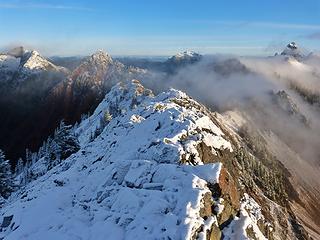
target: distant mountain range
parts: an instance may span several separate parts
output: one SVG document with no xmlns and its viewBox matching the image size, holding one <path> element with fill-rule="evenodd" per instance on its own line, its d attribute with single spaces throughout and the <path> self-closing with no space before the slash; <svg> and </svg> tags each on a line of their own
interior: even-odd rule
<svg viewBox="0 0 320 240">
<path fill-rule="evenodd" d="M 115 61 L 107 54 L 100 51 L 88 57 L 83 59 L 77 67 L 71 71 L 64 67 L 57 66 L 42 56 L 36 51 L 21 50 L 23 53 L 13 56 L 12 52 L 16 52 L 16 49 L 9 53 L 0 55 L 0 82 L 2 82 L 0 89 L 1 96 L 0 107 L 2 113 L 0 119 L 1 124 L 0 129 L 1 133 L 0 144 L 10 158 L 16 159 L 23 156 L 26 148 L 36 149 L 49 134 L 58 126 L 59 122 L 63 119 L 70 123 L 80 120 L 80 116 L 94 110 L 97 105 L 102 99 L 105 93 L 115 83 L 122 79 L 126 79 L 145 74 L 145 70 L 126 66 L 117 61 Z M 14 136 L 20 135 L 19 140 Z"/>
</svg>

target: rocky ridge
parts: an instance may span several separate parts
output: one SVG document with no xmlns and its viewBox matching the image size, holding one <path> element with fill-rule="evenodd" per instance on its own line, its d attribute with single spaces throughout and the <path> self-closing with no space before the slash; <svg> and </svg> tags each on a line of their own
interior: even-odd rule
<svg viewBox="0 0 320 240">
<path fill-rule="evenodd" d="M 88 239 L 133 239 L 139 238 L 150 239 L 245 239 L 303 239 L 308 237 L 294 217 L 287 205 L 285 194 L 280 192 L 274 196 L 255 179 L 249 166 L 256 164 L 255 153 L 243 144 L 242 138 L 221 114 L 211 112 L 182 92 L 173 89 L 155 96 L 137 81 L 126 83 L 119 83 L 109 92 L 90 117 L 82 121 L 75 131 L 81 144 L 81 149 L 44 175 L 30 183 L 14 194 L 1 210 L 3 219 L 1 236 L 5 239 L 25 239 L 47 237 L 61 238 L 66 236 L 70 239 L 81 237 Z"/>
</svg>

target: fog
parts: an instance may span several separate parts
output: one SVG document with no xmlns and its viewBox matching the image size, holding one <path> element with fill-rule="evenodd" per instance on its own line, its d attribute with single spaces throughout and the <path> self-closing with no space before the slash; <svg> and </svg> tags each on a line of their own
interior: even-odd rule
<svg viewBox="0 0 320 240">
<path fill-rule="evenodd" d="M 222 56 L 205 56 L 200 62 L 183 67 L 174 74 L 167 76 L 160 81 L 158 75 L 154 81 L 157 88 L 167 88 L 172 87 L 186 91 L 189 95 L 205 104 L 214 110 L 221 112 L 237 109 L 245 113 L 260 129 L 273 131 L 283 141 L 304 159 L 313 165 L 319 167 L 320 163 L 320 104 L 319 100 L 320 92 L 320 65 L 318 65 L 320 59 L 316 56 L 306 57 L 303 62 L 283 56 L 265 58 Z M 282 99 L 284 105 L 289 104 L 289 108 L 278 103 L 276 93 L 283 90 L 288 94 L 288 99 Z M 301 121 L 305 117 L 307 121 Z M 297 112 L 292 112 L 292 108 Z M 311 104 L 310 99 L 314 100 Z"/>
</svg>

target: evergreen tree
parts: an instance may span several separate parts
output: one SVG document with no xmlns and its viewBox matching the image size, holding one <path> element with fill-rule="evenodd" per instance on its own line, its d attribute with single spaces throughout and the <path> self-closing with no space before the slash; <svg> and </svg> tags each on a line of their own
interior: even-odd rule
<svg viewBox="0 0 320 240">
<path fill-rule="evenodd" d="M 13 193 L 14 187 L 13 176 L 10 168 L 10 164 L 8 160 L 5 159 L 5 156 L 2 150 L 0 150 L 0 196 L 4 198 L 8 198 L 10 195 L 12 191 Z"/>
<path fill-rule="evenodd" d="M 19 158 L 16 165 L 15 170 L 15 175 L 17 175 L 23 172 L 24 165 L 23 162 L 22 158 Z"/>
<path fill-rule="evenodd" d="M 29 167 L 32 165 L 32 153 L 27 147 L 25 156 L 26 162 L 26 166 Z"/>
<path fill-rule="evenodd" d="M 56 130 L 53 137 L 50 142 L 46 143 L 50 146 L 49 147 L 47 155 L 49 161 L 48 166 L 49 169 L 53 167 L 59 163 L 63 160 L 67 158 L 72 154 L 78 151 L 80 148 L 79 142 L 77 138 L 72 130 L 72 126 L 68 125 L 65 124 L 64 121 L 61 121 L 60 125 Z"/>
</svg>

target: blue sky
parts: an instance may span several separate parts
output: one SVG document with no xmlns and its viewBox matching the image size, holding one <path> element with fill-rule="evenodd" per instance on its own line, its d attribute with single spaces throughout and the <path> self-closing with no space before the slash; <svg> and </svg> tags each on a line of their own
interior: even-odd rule
<svg viewBox="0 0 320 240">
<path fill-rule="evenodd" d="M 170 55 L 186 49 L 194 50 L 204 54 L 209 53 L 226 53 L 242 55 L 267 55 L 280 50 L 288 41 L 296 41 L 307 50 L 320 50 L 320 0 L 281 0 L 256 1 L 250 0 L 239 1 L 189 0 L 109 0 L 101 1 L 93 0 L 89 1 L 79 0 L 62 1 L 46 0 L 41 1 L 15 0 L 0 0 L 0 50 L 21 44 L 30 48 L 34 48 L 46 55 L 87 55 L 98 49 L 103 49 L 114 55 Z"/>
</svg>

